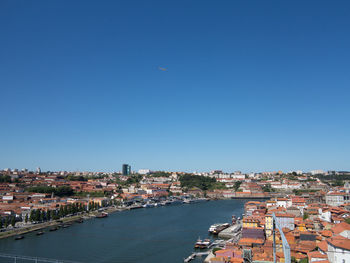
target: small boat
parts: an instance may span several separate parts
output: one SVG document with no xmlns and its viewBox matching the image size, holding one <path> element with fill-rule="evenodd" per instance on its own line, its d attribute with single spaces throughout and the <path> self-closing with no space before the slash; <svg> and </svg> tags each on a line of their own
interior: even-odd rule
<svg viewBox="0 0 350 263">
<path fill-rule="evenodd" d="M 16 236 L 15 239 L 15 240 L 19 240 L 24 239 L 24 236 L 22 235 L 18 235 L 20 236 Z"/>
<path fill-rule="evenodd" d="M 76 221 L 78 223 L 83 223 L 85 221 L 81 218 Z"/>
<path fill-rule="evenodd" d="M 48 230 L 52 232 L 53 231 L 57 231 L 58 229 L 58 227 L 55 227 L 51 228 Z"/>
<path fill-rule="evenodd" d="M 215 229 L 221 225 L 223 224 L 221 223 L 217 223 L 212 225 L 211 225 L 208 230 L 209 233 L 212 233 Z"/>
<path fill-rule="evenodd" d="M 194 248 L 195 247 L 196 248 L 203 249 L 208 248 L 211 243 L 211 240 L 209 239 L 202 240 L 199 238 L 195 244 Z"/>
<path fill-rule="evenodd" d="M 67 228 L 71 226 L 71 224 L 66 224 L 62 225 L 62 228 Z"/>
<path fill-rule="evenodd" d="M 223 223 L 225 224 L 222 224 L 215 228 L 211 233 L 215 235 L 216 234 L 218 234 L 223 230 L 229 227 L 231 225 L 227 223 Z"/>
<path fill-rule="evenodd" d="M 40 231 L 36 233 L 37 236 L 42 235 L 45 233 L 42 231 Z"/>
<path fill-rule="evenodd" d="M 95 217 L 98 218 L 104 218 L 108 216 L 108 214 L 109 213 L 103 212 L 99 214 Z"/>
</svg>

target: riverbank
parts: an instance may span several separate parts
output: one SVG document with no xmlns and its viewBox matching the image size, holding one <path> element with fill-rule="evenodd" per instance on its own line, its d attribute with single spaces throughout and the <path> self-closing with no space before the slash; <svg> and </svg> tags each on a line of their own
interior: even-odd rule
<svg viewBox="0 0 350 263">
<path fill-rule="evenodd" d="M 92 211 L 88 213 L 83 213 L 79 215 L 76 215 L 59 219 L 54 221 L 46 222 L 35 224 L 30 224 L 30 225 L 2 232 L 0 232 L 0 239 L 8 238 L 13 236 L 22 235 L 40 230 L 52 227 L 56 227 L 61 225 L 63 224 L 67 224 L 75 222 L 82 219 L 85 220 L 93 218 L 95 218 L 100 212 L 96 211 Z M 113 213 L 119 211 L 129 210 L 128 208 L 112 207 L 108 207 L 103 211 L 109 213 Z"/>
</svg>

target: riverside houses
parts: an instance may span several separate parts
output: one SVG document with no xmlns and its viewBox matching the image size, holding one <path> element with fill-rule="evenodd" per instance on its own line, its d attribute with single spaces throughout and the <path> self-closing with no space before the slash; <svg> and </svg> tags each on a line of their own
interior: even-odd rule
<svg viewBox="0 0 350 263">
<path fill-rule="evenodd" d="M 245 215 L 243 218 L 243 226 L 240 239 L 235 243 L 227 242 L 224 248 L 215 252 L 215 256 L 208 261 L 217 263 L 220 262 L 224 263 L 231 262 L 243 262 L 243 250 L 252 255 L 252 263 L 273 262 L 273 245 L 272 230 L 273 226 L 272 213 L 275 213 L 277 220 L 290 247 L 291 251 L 292 262 L 327 263 L 350 263 L 350 211 L 346 209 L 344 205 L 334 206 L 322 203 L 314 203 L 306 204 L 308 200 L 297 196 L 291 195 L 282 199 L 278 198 L 272 199 L 265 202 L 259 202 L 251 201 L 246 203 L 245 208 Z M 282 246 L 281 235 L 276 229 L 276 240 L 277 262 L 285 262 Z M 289 213 L 294 210 L 296 213 Z"/>
</svg>

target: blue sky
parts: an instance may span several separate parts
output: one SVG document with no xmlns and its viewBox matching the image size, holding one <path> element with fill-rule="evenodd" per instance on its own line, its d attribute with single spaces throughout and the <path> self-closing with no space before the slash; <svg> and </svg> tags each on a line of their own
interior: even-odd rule
<svg viewBox="0 0 350 263">
<path fill-rule="evenodd" d="M 44 170 L 73 170 L 112 171 L 121 170 L 121 163 L 128 163 L 135 169 L 201 171 L 219 169 L 226 171 L 303 170 L 321 169 L 328 170 L 350 170 L 350 90 L 350 1 L 141 1 L 0 1 L 0 168 L 34 168 L 39 166 Z"/>
</svg>

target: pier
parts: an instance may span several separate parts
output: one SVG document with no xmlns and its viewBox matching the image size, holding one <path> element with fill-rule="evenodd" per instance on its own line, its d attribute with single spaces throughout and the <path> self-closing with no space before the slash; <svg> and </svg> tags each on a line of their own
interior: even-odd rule
<svg viewBox="0 0 350 263">
<path fill-rule="evenodd" d="M 196 257 L 199 256 L 205 256 L 209 255 L 210 251 L 205 251 L 207 252 L 195 252 L 190 255 L 190 256 L 183 260 L 185 261 L 183 262 L 187 262 L 186 263 L 191 261 L 192 260 Z"/>
<path fill-rule="evenodd" d="M 219 239 L 220 238 L 227 239 L 238 239 L 239 235 L 241 234 L 242 224 L 243 223 L 239 222 L 238 223 L 231 226 L 226 229 L 225 229 L 218 234 Z"/>
</svg>

